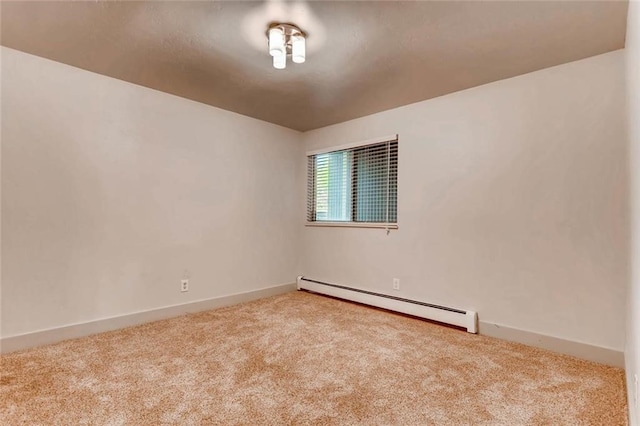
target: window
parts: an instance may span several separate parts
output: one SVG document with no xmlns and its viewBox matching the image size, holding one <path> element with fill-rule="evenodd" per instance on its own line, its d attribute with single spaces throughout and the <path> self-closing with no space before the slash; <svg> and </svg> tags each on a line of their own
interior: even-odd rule
<svg viewBox="0 0 640 426">
<path fill-rule="evenodd" d="M 397 182 L 398 160 L 398 140 L 395 136 L 374 142 L 327 152 L 318 152 L 308 155 L 308 187 L 307 220 L 308 224 L 320 224 L 391 227 L 397 223 Z"/>
</svg>

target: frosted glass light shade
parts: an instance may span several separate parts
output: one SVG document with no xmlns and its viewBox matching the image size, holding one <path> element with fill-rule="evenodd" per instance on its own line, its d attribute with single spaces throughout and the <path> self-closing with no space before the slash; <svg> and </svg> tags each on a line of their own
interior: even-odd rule
<svg viewBox="0 0 640 426">
<path fill-rule="evenodd" d="M 305 39 L 302 35 L 292 35 L 292 58 L 293 62 L 298 63 L 305 63 L 305 58 L 306 52 Z"/>
<path fill-rule="evenodd" d="M 273 56 L 273 64 L 274 68 L 279 69 L 285 69 L 286 67 L 286 55 L 279 55 L 277 56 Z"/>
<path fill-rule="evenodd" d="M 281 56 L 286 56 L 285 36 L 282 29 L 277 27 L 269 29 L 269 51 L 270 55 L 274 57 Z"/>
</svg>

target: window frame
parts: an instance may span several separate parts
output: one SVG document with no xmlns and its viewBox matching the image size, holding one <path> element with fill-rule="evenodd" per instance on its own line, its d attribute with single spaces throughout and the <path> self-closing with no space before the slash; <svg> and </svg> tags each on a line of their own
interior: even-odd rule
<svg viewBox="0 0 640 426">
<path fill-rule="evenodd" d="M 399 156 L 399 136 L 397 134 L 387 136 L 325 148 L 306 152 L 307 162 L 307 175 L 312 172 L 315 177 L 315 163 L 312 163 L 313 171 L 309 170 L 310 165 L 309 157 L 339 151 L 352 150 L 382 143 L 395 141 L 398 145 L 398 158 Z M 397 206 L 397 182 L 396 185 L 396 222 L 359 222 L 353 221 L 355 211 L 351 212 L 351 221 L 328 221 L 324 220 L 320 221 L 309 221 L 307 216 L 305 222 L 305 226 L 310 227 L 331 227 L 354 228 L 374 228 L 390 230 L 391 229 L 398 229 Z M 357 195 L 357 191 L 353 188 L 357 186 L 357 178 L 355 169 L 352 163 L 351 170 L 352 175 L 351 186 L 352 207 L 353 205 L 353 200 Z M 313 190 L 309 194 L 309 184 L 307 181 L 307 192 L 306 196 L 307 204 L 311 203 L 315 208 L 316 202 L 315 185 Z"/>
</svg>

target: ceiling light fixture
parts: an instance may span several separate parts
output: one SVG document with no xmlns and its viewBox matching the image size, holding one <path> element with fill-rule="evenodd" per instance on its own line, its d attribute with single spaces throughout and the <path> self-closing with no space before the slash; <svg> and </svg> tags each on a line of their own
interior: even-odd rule
<svg viewBox="0 0 640 426">
<path fill-rule="evenodd" d="M 285 69 L 287 55 L 291 55 L 291 58 L 294 63 L 304 63 L 306 58 L 306 34 L 293 24 L 277 23 L 269 26 L 267 33 L 269 45 L 269 52 L 273 59 L 273 66 L 277 69 Z"/>
</svg>

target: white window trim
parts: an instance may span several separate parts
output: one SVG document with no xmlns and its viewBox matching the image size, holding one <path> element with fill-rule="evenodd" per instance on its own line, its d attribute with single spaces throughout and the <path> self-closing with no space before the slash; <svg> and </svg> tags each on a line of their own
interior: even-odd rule
<svg viewBox="0 0 640 426">
<path fill-rule="evenodd" d="M 314 155 L 330 153 L 331 152 L 343 150 L 371 145 L 391 141 L 398 139 L 398 134 L 394 134 L 388 136 L 375 138 L 364 141 L 354 142 L 337 146 L 330 147 L 311 151 L 307 151 L 306 156 L 310 156 Z"/>
<path fill-rule="evenodd" d="M 346 228 L 344 227 L 357 228 L 366 228 L 389 229 L 398 229 L 398 223 L 379 223 L 357 222 L 347 222 L 325 221 L 318 221 L 312 222 L 306 221 L 305 226 L 312 227 L 339 227 Z"/>
</svg>

